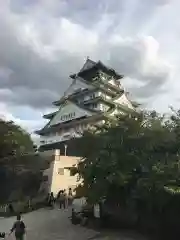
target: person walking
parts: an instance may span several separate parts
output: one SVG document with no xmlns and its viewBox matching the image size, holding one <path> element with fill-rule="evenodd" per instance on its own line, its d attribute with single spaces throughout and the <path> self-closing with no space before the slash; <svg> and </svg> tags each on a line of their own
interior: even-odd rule
<svg viewBox="0 0 180 240">
<path fill-rule="evenodd" d="M 60 209 L 64 208 L 65 209 L 66 208 L 65 199 L 65 195 L 63 190 L 61 190 L 59 196 L 59 207 Z"/>
<path fill-rule="evenodd" d="M 67 208 L 68 204 L 68 197 L 66 191 L 66 189 L 63 190 L 64 198 L 65 203 L 63 204 L 65 204 L 65 208 Z"/>
<path fill-rule="evenodd" d="M 14 231 L 15 232 L 15 236 L 16 240 L 23 240 L 24 238 L 25 233 L 26 231 L 26 227 L 24 223 L 21 219 L 21 215 L 18 215 L 17 218 L 16 222 L 14 223 L 12 229 L 11 227 L 10 233 L 11 235 Z"/>
<path fill-rule="evenodd" d="M 53 208 L 54 206 L 54 197 L 53 192 L 49 193 L 48 192 L 47 200 L 48 206 Z"/>
<path fill-rule="evenodd" d="M 72 190 L 73 189 L 69 188 L 68 197 L 68 206 L 71 206 L 72 205 L 72 201 L 73 197 Z"/>
<path fill-rule="evenodd" d="M 53 209 L 54 207 L 55 200 L 53 192 L 51 192 L 50 197 L 50 205 Z"/>
<path fill-rule="evenodd" d="M 11 202 L 8 206 L 9 212 L 11 214 L 15 213 L 14 212 L 14 208 Z"/>
</svg>

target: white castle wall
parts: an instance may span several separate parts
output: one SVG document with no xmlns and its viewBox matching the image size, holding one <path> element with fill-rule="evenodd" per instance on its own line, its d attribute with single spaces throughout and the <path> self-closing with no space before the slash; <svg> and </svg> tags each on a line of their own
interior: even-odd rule
<svg viewBox="0 0 180 240">
<path fill-rule="evenodd" d="M 131 103 L 129 99 L 128 101 L 128 99 L 124 93 L 120 98 L 117 99 L 113 102 L 119 103 L 128 107 L 132 109 L 134 109 L 134 108 Z"/>
<path fill-rule="evenodd" d="M 81 157 L 63 156 L 57 154 L 55 155 L 54 156 L 54 161 L 51 163 L 50 168 L 44 171 L 44 176 L 46 176 L 48 177 L 48 181 L 46 185 L 46 192 L 53 192 L 55 195 L 60 191 L 58 190 L 65 189 L 68 191 L 69 187 L 70 188 L 74 189 L 77 185 L 80 182 L 77 182 L 77 175 L 75 176 L 71 176 L 70 171 L 68 168 L 70 168 L 77 164 L 79 162 L 80 158 Z"/>
<path fill-rule="evenodd" d="M 40 141 L 41 139 L 41 143 L 45 144 L 49 144 L 58 142 L 65 141 L 69 140 L 74 137 L 75 138 L 77 138 L 81 136 L 80 132 L 81 133 L 82 132 L 86 125 L 84 125 L 80 124 L 73 128 L 74 127 L 72 127 L 66 130 L 62 129 L 63 130 L 59 130 L 59 132 L 53 133 L 48 136 L 41 136 Z"/>
<path fill-rule="evenodd" d="M 58 124 L 65 122 L 69 120 L 71 120 L 82 117 L 83 116 L 92 116 L 92 114 L 88 111 L 85 110 L 81 108 L 75 104 L 70 102 L 68 102 L 63 106 L 61 107 L 57 113 L 50 122 L 49 125 L 50 126 Z"/>
</svg>

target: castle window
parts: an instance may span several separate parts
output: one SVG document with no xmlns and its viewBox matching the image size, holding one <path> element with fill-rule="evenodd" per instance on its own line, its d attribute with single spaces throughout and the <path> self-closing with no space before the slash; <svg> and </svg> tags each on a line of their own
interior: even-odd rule
<svg viewBox="0 0 180 240">
<path fill-rule="evenodd" d="M 70 168 L 69 173 L 70 176 L 74 176 L 74 174 L 72 170 Z"/>
<path fill-rule="evenodd" d="M 61 116 L 61 120 L 63 121 L 67 120 L 65 121 L 70 120 L 74 117 L 75 117 L 75 112 L 71 113 Z"/>
<path fill-rule="evenodd" d="M 93 103 L 95 104 L 92 104 L 92 108 L 97 108 L 97 103 Z"/>
<path fill-rule="evenodd" d="M 105 111 L 107 110 L 107 106 L 103 105 L 102 106 L 102 110 Z"/>
<path fill-rule="evenodd" d="M 94 92 L 91 96 L 92 99 L 96 97 L 96 96 Z"/>
<path fill-rule="evenodd" d="M 64 168 L 59 168 L 58 171 L 58 175 L 64 175 Z"/>
</svg>

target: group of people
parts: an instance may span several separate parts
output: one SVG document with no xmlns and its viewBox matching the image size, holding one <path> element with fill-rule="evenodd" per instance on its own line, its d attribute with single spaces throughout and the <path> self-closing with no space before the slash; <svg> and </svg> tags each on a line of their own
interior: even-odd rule
<svg viewBox="0 0 180 240">
<path fill-rule="evenodd" d="M 65 188 L 64 190 L 60 190 L 55 198 L 53 192 L 49 193 L 51 194 L 48 194 L 47 198 L 47 202 L 49 207 L 54 207 L 55 202 L 56 203 L 59 204 L 59 208 L 61 209 L 64 208 L 64 209 L 71 205 L 72 203 L 73 197 L 72 190 L 73 189 L 69 188 L 68 193 L 67 195 Z"/>
<path fill-rule="evenodd" d="M 66 208 L 72 204 L 73 196 L 71 188 L 69 188 L 68 193 L 67 195 L 66 190 L 60 190 L 55 198 L 53 192 L 49 193 L 47 197 L 47 205 L 53 207 L 55 203 L 59 203 L 59 208 Z M 14 223 L 8 235 L 10 235 L 14 232 L 16 240 L 23 240 L 26 232 L 26 227 L 24 223 L 21 219 L 21 215 L 20 214 L 17 216 L 17 220 Z M 4 232 L 0 232 L 0 238 L 4 238 L 6 237 L 6 233 Z M 10 212 L 14 212 L 14 210 L 12 204 L 9 204 L 9 210 Z"/>
</svg>

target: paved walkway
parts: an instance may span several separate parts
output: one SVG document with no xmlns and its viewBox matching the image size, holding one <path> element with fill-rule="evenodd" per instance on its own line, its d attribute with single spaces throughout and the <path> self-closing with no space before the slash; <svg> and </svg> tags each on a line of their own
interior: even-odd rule
<svg viewBox="0 0 180 240">
<path fill-rule="evenodd" d="M 27 226 L 27 235 L 25 239 L 30 240 L 85 240 L 91 238 L 93 238 L 97 233 L 95 231 L 81 227 L 82 226 L 72 225 L 70 219 L 68 218 L 70 214 L 68 210 L 61 210 L 55 209 L 53 210 L 43 209 L 38 211 L 29 213 L 24 215 L 23 218 L 24 221 Z M 10 232 L 9 231 L 9 230 L 12 226 L 14 220 L 15 222 L 15 218 L 10 218 L 2 219 L 1 217 L 0 222 L 0 231 Z M 13 235 L 12 238 L 10 235 L 9 240 L 13 239 Z"/>
<path fill-rule="evenodd" d="M 23 216 L 24 221 L 27 226 L 27 235 L 25 240 L 142 240 L 139 238 L 126 237 L 114 234 L 108 233 L 101 235 L 97 232 L 93 230 L 82 227 L 78 225 L 72 225 L 69 217 L 71 211 L 65 210 L 54 209 L 54 210 L 43 209 L 35 212 L 32 212 Z M 4 231 L 8 233 L 12 225 L 16 218 L 5 218 L 7 219 L 0 218 L 0 232 Z M 15 238 L 11 235 L 7 240 L 12 240 Z"/>
</svg>

